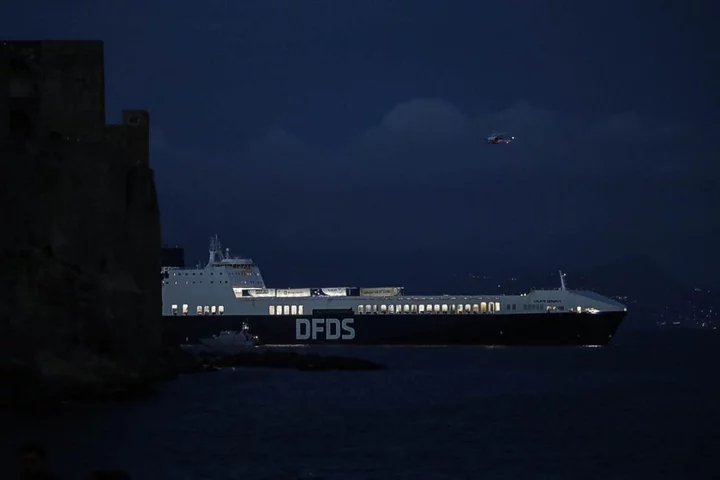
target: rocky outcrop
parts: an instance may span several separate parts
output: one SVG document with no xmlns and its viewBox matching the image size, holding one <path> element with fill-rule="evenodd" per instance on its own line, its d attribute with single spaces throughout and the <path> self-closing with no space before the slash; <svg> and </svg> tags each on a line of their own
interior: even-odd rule
<svg viewBox="0 0 720 480">
<path fill-rule="evenodd" d="M 364 359 L 335 355 L 323 355 L 312 353 L 299 353 L 294 351 L 267 349 L 247 349 L 249 350 L 228 355 L 221 355 L 205 351 L 200 351 L 192 356 L 188 353 L 177 355 L 174 365 L 183 373 L 191 373 L 216 370 L 231 367 L 261 367 L 287 369 L 294 369 L 304 371 L 356 371 L 385 370 L 386 366 Z"/>
<path fill-rule="evenodd" d="M 3 206 L 0 266 L 0 375 L 9 381 L 0 381 L 0 403 L 36 397 L 38 401 L 70 397 L 80 392 L 127 390 L 167 375 L 163 357 L 161 322 L 160 243 L 159 214 L 153 174 L 148 161 L 149 116 L 146 111 L 124 111 L 121 125 L 105 125 L 102 42 L 0 42 L 0 202 Z"/>
</svg>

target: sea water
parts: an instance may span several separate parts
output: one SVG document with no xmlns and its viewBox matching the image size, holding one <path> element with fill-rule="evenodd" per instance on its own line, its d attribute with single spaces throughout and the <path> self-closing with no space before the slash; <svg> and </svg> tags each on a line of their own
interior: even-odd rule
<svg viewBox="0 0 720 480">
<path fill-rule="evenodd" d="M 313 351 L 362 357 L 388 364 L 389 370 L 364 372 L 304 372 L 288 370 L 242 368 L 188 376 L 162 386 L 156 396 L 136 403 L 97 408 L 60 416 L 2 415 L 2 459 L 8 479 L 16 476 L 12 452 L 25 441 L 40 442 L 47 448 L 53 470 L 64 478 L 87 478 L 94 468 L 123 468 L 135 479 L 443 479 L 548 478 L 557 479 L 716 478 L 715 456 L 719 454 L 720 390 L 716 370 L 720 363 L 720 345 L 714 335 L 627 334 L 609 348 L 320 348 Z"/>
</svg>

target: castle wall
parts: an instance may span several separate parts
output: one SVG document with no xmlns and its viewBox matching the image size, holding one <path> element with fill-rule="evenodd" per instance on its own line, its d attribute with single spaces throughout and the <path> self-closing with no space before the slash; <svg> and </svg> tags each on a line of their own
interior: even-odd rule
<svg viewBox="0 0 720 480">
<path fill-rule="evenodd" d="M 123 110 L 117 124 L 105 125 L 103 43 L 95 41 L 0 42 L 0 196 L 2 233 L 0 242 L 0 361 L 28 364 L 50 376 L 59 375 L 97 378 L 100 363 L 107 370 L 141 376 L 157 366 L 162 348 L 161 336 L 160 227 L 154 175 L 149 162 L 149 114 L 142 110 Z"/>
</svg>

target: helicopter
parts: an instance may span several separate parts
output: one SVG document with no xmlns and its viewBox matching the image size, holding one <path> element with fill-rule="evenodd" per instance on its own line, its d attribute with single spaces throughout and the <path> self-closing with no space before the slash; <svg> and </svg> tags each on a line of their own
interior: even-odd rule
<svg viewBox="0 0 720 480">
<path fill-rule="evenodd" d="M 503 137 L 502 135 L 508 132 L 502 132 L 500 133 L 493 133 L 486 138 L 485 141 L 490 144 L 496 144 L 503 143 L 508 144 L 516 138 L 514 136 L 508 137 Z"/>
</svg>

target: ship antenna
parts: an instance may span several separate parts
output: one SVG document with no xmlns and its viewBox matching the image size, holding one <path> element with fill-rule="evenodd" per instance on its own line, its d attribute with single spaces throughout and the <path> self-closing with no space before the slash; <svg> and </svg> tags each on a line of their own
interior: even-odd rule
<svg viewBox="0 0 720 480">
<path fill-rule="evenodd" d="M 561 284 L 561 289 L 562 291 L 566 291 L 566 287 L 565 278 L 566 274 L 564 274 L 560 269 L 559 272 Z"/>
<path fill-rule="evenodd" d="M 209 264 L 216 262 L 216 254 L 220 255 L 220 260 L 222 260 L 222 248 L 219 240 L 217 234 L 210 238 L 209 259 Z"/>
</svg>

